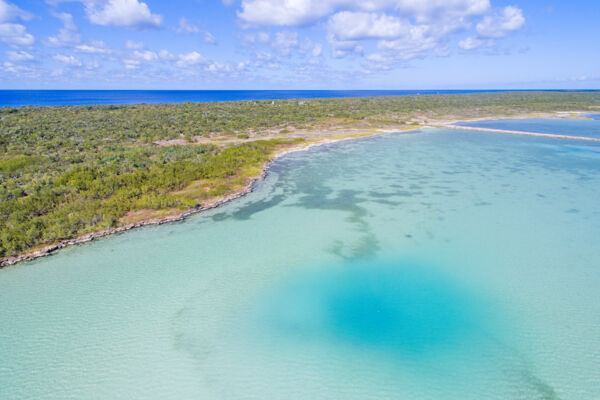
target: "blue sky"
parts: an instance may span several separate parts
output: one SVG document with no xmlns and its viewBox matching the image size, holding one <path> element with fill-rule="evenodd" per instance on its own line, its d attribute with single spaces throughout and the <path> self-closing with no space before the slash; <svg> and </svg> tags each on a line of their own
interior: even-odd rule
<svg viewBox="0 0 600 400">
<path fill-rule="evenodd" d="M 513 0 L 160 0 L 0 0 L 0 88 L 9 89 L 416 89 L 554 88 L 600 88 L 600 1 Z"/>
</svg>

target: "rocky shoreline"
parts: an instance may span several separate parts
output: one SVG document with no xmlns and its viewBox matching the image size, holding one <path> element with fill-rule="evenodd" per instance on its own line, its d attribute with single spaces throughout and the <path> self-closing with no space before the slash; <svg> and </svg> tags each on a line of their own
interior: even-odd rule
<svg viewBox="0 0 600 400">
<path fill-rule="evenodd" d="M 270 167 L 275 160 L 289 153 L 300 151 L 304 151 L 316 146 L 342 141 L 356 139 L 358 138 L 348 137 L 350 138 L 331 139 L 303 145 L 282 151 L 276 154 L 267 162 L 263 166 L 259 175 L 254 177 L 241 189 L 216 201 L 189 209 L 177 214 L 170 215 L 160 218 L 141 221 L 124 225 L 117 227 L 99 231 L 93 232 L 70 239 L 64 239 L 35 251 L 7 257 L 0 259 L 0 268 L 7 267 L 18 263 L 35 260 L 37 258 L 49 256 L 59 250 L 68 246 L 82 244 L 104 237 L 144 226 L 157 225 L 181 221 L 192 215 L 215 208 L 246 195 L 254 190 L 256 182 L 263 180 L 266 176 Z M 378 134 L 394 132 L 395 131 L 383 131 Z"/>
<path fill-rule="evenodd" d="M 186 210 L 180 213 L 166 216 L 161 218 L 141 221 L 90 233 L 70 239 L 65 239 L 36 251 L 8 257 L 0 260 L 0 268 L 26 261 L 31 261 L 37 258 L 48 256 L 58 250 L 68 246 L 86 243 L 96 239 L 123 232 L 140 227 L 154 225 L 161 225 L 167 223 L 182 221 L 189 216 L 211 209 L 218 207 L 226 203 L 239 198 L 253 191 L 256 182 L 262 180 L 266 177 L 268 170 L 275 158 L 273 158 L 263 166 L 259 175 L 253 178 L 241 189 L 227 196 L 221 198 L 213 202 Z"/>
<path fill-rule="evenodd" d="M 254 177 L 241 189 L 216 201 L 161 218 L 141 221 L 105 230 L 90 233 L 70 239 L 64 239 L 35 251 L 21 254 L 0 259 L 0 269 L 9 266 L 22 262 L 35 260 L 34 259 L 51 255 L 58 250 L 68 246 L 86 243 L 99 238 L 145 226 L 162 224 L 181 221 L 190 216 L 212 209 L 239 198 L 253 191 L 256 182 L 265 178 L 271 165 L 275 160 L 284 155 L 294 152 L 307 150 L 313 147 L 343 141 L 354 140 L 377 135 L 398 132 L 406 133 L 412 131 L 416 131 L 430 127 L 470 130 L 486 130 L 484 129 L 455 126 L 451 124 L 462 121 L 475 121 L 500 118 L 485 117 L 477 119 L 454 121 L 446 120 L 435 123 L 422 124 L 408 129 L 380 129 L 378 132 L 362 136 L 353 136 L 331 139 L 327 139 L 284 150 L 274 155 L 261 169 L 260 174 Z M 557 137 L 557 135 L 533 134 L 526 132 L 519 132 L 519 134 Z M 557 117 L 556 113 L 548 114 L 544 118 L 566 118 L 563 116 Z M 516 115 L 509 118 L 520 118 L 531 117 L 531 115 Z M 597 141 L 598 139 L 583 138 L 587 140 Z M 499 133 L 514 133 L 500 131 Z M 582 113 L 581 111 L 568 113 Z M 564 137 L 572 139 L 574 137 Z"/>
</svg>

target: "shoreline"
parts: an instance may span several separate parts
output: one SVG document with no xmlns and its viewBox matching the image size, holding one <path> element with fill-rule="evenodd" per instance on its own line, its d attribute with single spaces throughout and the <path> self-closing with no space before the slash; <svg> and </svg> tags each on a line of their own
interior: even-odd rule
<svg viewBox="0 0 600 400">
<path fill-rule="evenodd" d="M 91 241 L 145 226 L 160 225 L 168 223 L 184 221 L 188 217 L 216 208 L 253 192 L 256 183 L 265 179 L 272 164 L 280 158 L 291 153 L 310 150 L 311 148 L 334 143 L 359 139 L 391 133 L 417 131 L 428 126 L 420 126 L 415 128 L 400 130 L 396 129 L 382 130 L 378 132 L 355 136 L 336 138 L 330 138 L 310 143 L 303 143 L 297 146 L 276 152 L 262 167 L 259 174 L 251 178 L 248 183 L 238 190 L 203 206 L 198 206 L 178 213 L 155 219 L 144 220 L 104 230 L 89 233 L 69 239 L 64 239 L 52 244 L 43 246 L 37 250 L 11 256 L 0 259 L 0 269 L 15 265 L 24 262 L 28 262 L 40 258 L 53 255 L 59 250 L 69 246 L 84 244 Z"/>
<path fill-rule="evenodd" d="M 419 131 L 426 128 L 448 129 L 486 132 L 493 133 L 518 135 L 600 142 L 600 138 L 595 138 L 516 131 L 509 131 L 487 128 L 467 127 L 452 125 L 459 122 L 466 122 L 501 119 L 505 118 L 512 119 L 541 118 L 548 119 L 573 119 L 572 115 L 582 116 L 582 111 L 544 113 L 535 117 L 530 114 L 523 114 L 512 116 L 498 116 L 459 120 L 444 120 L 433 122 L 426 122 L 409 128 L 405 127 L 397 129 L 385 128 L 378 129 L 374 132 L 322 139 L 285 149 L 275 153 L 262 167 L 259 174 L 249 179 L 248 183 L 238 190 L 230 194 L 205 205 L 196 207 L 177 213 L 158 218 L 139 221 L 108 229 L 89 233 L 69 239 L 64 239 L 49 245 L 43 245 L 37 250 L 6 257 L 0 259 L 0 269 L 52 255 L 59 250 L 69 246 L 83 244 L 98 239 L 142 227 L 183 221 L 189 217 L 216 208 L 253 192 L 257 182 L 265 179 L 272 164 L 281 157 L 291 153 L 309 150 L 314 147 L 340 142 L 353 140 L 393 133 L 405 133 Z"/>
</svg>

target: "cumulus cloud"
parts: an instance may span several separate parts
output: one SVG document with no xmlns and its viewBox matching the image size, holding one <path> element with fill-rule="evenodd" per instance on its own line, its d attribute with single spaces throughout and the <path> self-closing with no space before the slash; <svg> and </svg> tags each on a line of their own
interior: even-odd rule
<svg viewBox="0 0 600 400">
<path fill-rule="evenodd" d="M 208 60 L 199 53 L 195 51 L 189 53 L 179 54 L 176 61 L 175 65 L 180 68 L 187 68 L 207 64 Z"/>
<path fill-rule="evenodd" d="M 484 47 L 491 47 L 495 45 L 495 41 L 488 39 L 483 39 L 475 37 L 467 37 L 466 39 L 462 40 L 458 44 L 459 48 L 466 51 L 472 50 Z"/>
<path fill-rule="evenodd" d="M 522 28 L 525 23 L 525 19 L 521 9 L 513 6 L 508 6 L 500 10 L 496 10 L 490 15 L 486 15 L 481 22 L 476 25 L 477 36 L 470 36 L 458 43 L 460 49 L 466 51 L 492 47 L 496 46 L 496 40 L 505 37 L 509 34 Z"/>
<path fill-rule="evenodd" d="M 179 21 L 179 25 L 174 31 L 180 34 L 203 34 L 204 42 L 211 44 L 216 44 L 217 42 L 216 38 L 211 33 L 206 31 L 202 31 L 199 27 L 195 25 L 186 18 L 182 17 Z"/>
<path fill-rule="evenodd" d="M 25 76 L 36 77 L 40 75 L 34 69 L 26 65 L 20 63 L 16 63 L 9 61 L 5 61 L 0 69 L 0 73 L 10 73 L 14 75 L 21 76 Z"/>
<path fill-rule="evenodd" d="M 139 60 L 147 62 L 155 61 L 159 58 L 157 53 L 153 51 L 147 50 L 141 51 L 137 50 L 133 52 L 133 57 Z"/>
<path fill-rule="evenodd" d="M 481 22 L 477 24 L 476 29 L 479 36 L 483 38 L 501 38 L 512 32 L 520 29 L 525 23 L 525 19 L 522 13 L 522 10 L 513 6 L 508 6 L 500 11 L 485 17 Z"/>
<path fill-rule="evenodd" d="M 27 46 L 32 45 L 35 41 L 34 36 L 26 32 L 26 27 L 20 24 L 8 23 L 0 24 L 0 41 L 4 42 L 12 46 Z"/>
<path fill-rule="evenodd" d="M 55 54 L 52 58 L 56 61 L 67 66 L 75 67 L 79 67 L 83 65 L 81 61 L 73 56 L 71 55 L 59 54 Z"/>
<path fill-rule="evenodd" d="M 34 56 L 27 52 L 23 51 L 7 51 L 6 53 L 8 60 L 12 61 L 13 62 L 25 62 L 34 60 Z"/>
<path fill-rule="evenodd" d="M 491 8 L 490 0 L 242 0 L 238 16 L 248 27 L 267 26 L 287 26 L 292 27 L 308 25 L 320 22 L 327 31 L 327 39 L 334 57 L 342 57 L 352 54 L 365 54 L 365 48 L 372 48 L 368 41 L 376 41 L 377 52 L 364 55 L 370 62 L 392 64 L 430 55 L 445 56 L 450 54 L 449 42 L 455 33 L 472 29 L 475 18 L 482 18 L 476 26 L 476 33 L 458 43 L 460 49 L 467 50 L 495 45 L 495 40 L 521 28 L 525 21 L 521 10 L 513 5 L 497 11 Z M 296 45 L 289 33 L 287 37 L 276 37 L 273 44 L 285 56 Z"/>
<path fill-rule="evenodd" d="M 29 20 L 33 17 L 31 14 L 21 9 L 17 6 L 11 3 L 9 3 L 4 0 L 0 0 L 0 23 L 11 21 L 18 19 L 25 20 Z"/>
<path fill-rule="evenodd" d="M 329 20 L 329 31 L 334 34 L 337 39 L 344 40 L 370 39 L 383 38 L 394 38 L 405 34 L 409 28 L 410 24 L 406 21 L 396 17 L 383 14 L 379 14 L 363 12 L 358 12 L 342 11 L 332 16 Z"/>
<path fill-rule="evenodd" d="M 118 26 L 138 30 L 153 28 L 158 28 L 162 26 L 163 16 L 156 14 L 152 14 L 146 3 L 135 0 L 108 0 L 100 3 L 88 1 L 84 2 L 86 6 L 86 13 L 91 23 L 104 26 Z"/>
<path fill-rule="evenodd" d="M 277 50 L 280 54 L 285 55 L 289 55 L 292 49 L 298 47 L 299 43 L 298 38 L 298 33 L 287 31 L 276 33 L 274 41 L 272 43 L 272 47 Z"/>
<path fill-rule="evenodd" d="M 132 70 L 133 69 L 137 69 L 144 63 L 150 63 L 159 60 L 160 57 L 158 53 L 150 50 L 135 50 L 125 58 L 122 61 L 126 69 Z"/>
<path fill-rule="evenodd" d="M 254 33 L 249 33 L 243 36 L 243 41 L 247 43 L 248 44 L 255 44 L 259 43 L 264 44 L 269 42 L 270 41 L 270 37 L 269 33 L 265 32 L 258 32 Z"/>
<path fill-rule="evenodd" d="M 311 52 L 311 54 L 313 57 L 317 57 L 322 54 L 323 45 L 320 43 L 316 43 L 313 48 Z"/>
<path fill-rule="evenodd" d="M 190 22 L 187 18 L 183 17 L 179 20 L 179 25 L 177 29 L 176 30 L 177 33 L 184 34 L 195 34 L 200 33 L 200 29 L 195 25 Z"/>
<path fill-rule="evenodd" d="M 63 24 L 63 26 L 56 35 L 48 37 L 45 43 L 47 46 L 54 47 L 68 47 L 72 46 L 81 42 L 81 37 L 79 33 L 78 29 L 74 22 L 71 14 L 65 13 L 54 13 L 53 15 L 60 20 Z"/>
<path fill-rule="evenodd" d="M 217 42 L 216 38 L 209 32 L 205 32 L 204 37 L 204 41 L 207 43 L 212 44 L 216 44 Z"/>
<path fill-rule="evenodd" d="M 26 46 L 32 45 L 35 41 L 34 36 L 28 33 L 25 26 L 13 21 L 22 20 L 26 21 L 32 18 L 31 14 L 21 9 L 17 6 L 4 0 L 0 0 L 0 41 L 8 44 L 13 47 Z"/>
<path fill-rule="evenodd" d="M 362 0 L 242 0 L 241 9 L 238 13 L 239 18 L 249 23 L 259 25 L 290 26 L 299 26 L 309 24 L 340 10 L 373 12 L 387 10 L 395 10 L 401 14 L 421 21 L 437 19 L 441 16 L 453 15 L 460 17 L 480 15 L 489 10 L 490 6 L 489 0 L 370 0 L 366 1 Z"/>
<path fill-rule="evenodd" d="M 143 49 L 144 47 L 144 43 L 142 42 L 138 42 L 130 40 L 126 40 L 125 44 L 125 48 L 128 49 L 138 49 L 136 50 Z"/>
<path fill-rule="evenodd" d="M 341 58 L 346 56 L 350 54 L 363 54 L 364 50 L 358 41 L 350 40 L 340 40 L 336 38 L 334 34 L 330 33 L 327 35 L 327 39 L 332 49 L 332 53 L 335 58 Z"/>
<path fill-rule="evenodd" d="M 240 72 L 246 69 L 249 63 L 247 62 L 241 62 L 235 65 L 228 63 L 213 62 L 205 66 L 205 71 L 215 74 L 231 76 L 233 72 L 234 73 Z"/>
<path fill-rule="evenodd" d="M 165 49 L 163 49 L 158 52 L 158 54 L 160 59 L 165 60 L 174 60 L 175 58 L 175 56 Z"/>
<path fill-rule="evenodd" d="M 113 53 L 111 49 L 104 41 L 94 40 L 90 41 L 90 42 L 78 45 L 74 47 L 75 51 L 84 53 L 93 54 L 108 54 Z"/>
</svg>

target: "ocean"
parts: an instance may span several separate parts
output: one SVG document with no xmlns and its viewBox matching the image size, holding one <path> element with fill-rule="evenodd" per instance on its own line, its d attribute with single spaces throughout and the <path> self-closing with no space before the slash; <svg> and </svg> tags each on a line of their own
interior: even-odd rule
<svg viewBox="0 0 600 400">
<path fill-rule="evenodd" d="M 600 146 L 595 143 L 456 130 L 428 129 L 412 133 L 397 133 L 326 145 L 287 155 L 276 161 L 252 194 L 179 223 L 147 227 L 60 251 L 51 257 L 0 270 L 0 397 L 4 400 L 185 399 L 423 399 L 471 400 L 552 399 L 591 400 L 600 398 L 600 304 L 598 300 L 600 247 Z M 600 121 L 572 121 L 571 129 L 589 131 L 589 122 L 600 132 Z"/>
<path fill-rule="evenodd" d="M 0 106 L 39 106 L 113 104 L 163 103 L 204 102 L 223 101 L 258 100 L 293 99 L 355 97 L 415 95 L 490 92 L 498 90 L 0 90 Z"/>
</svg>

